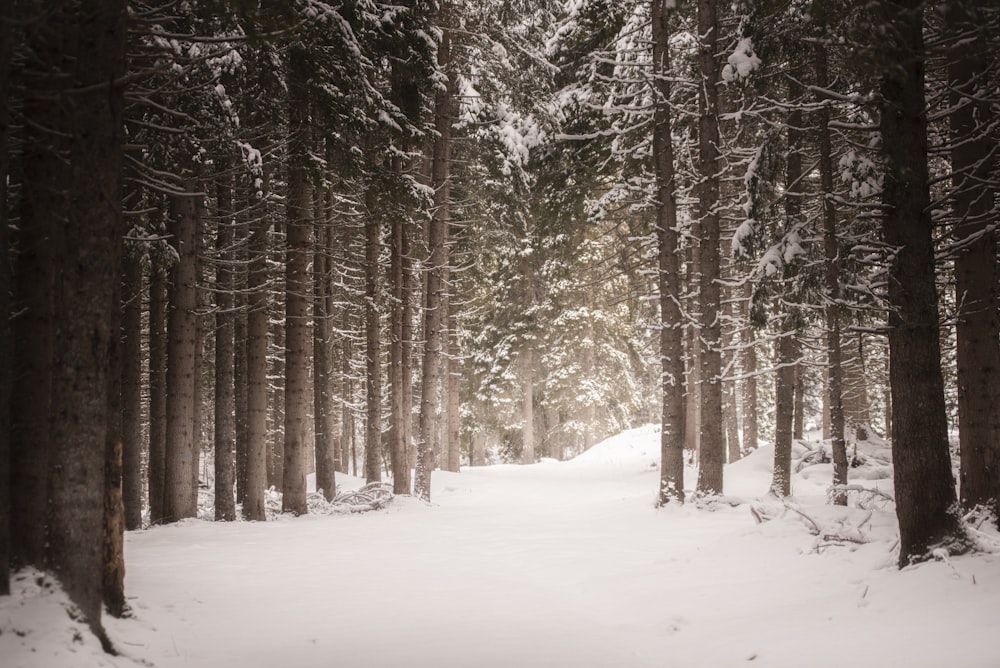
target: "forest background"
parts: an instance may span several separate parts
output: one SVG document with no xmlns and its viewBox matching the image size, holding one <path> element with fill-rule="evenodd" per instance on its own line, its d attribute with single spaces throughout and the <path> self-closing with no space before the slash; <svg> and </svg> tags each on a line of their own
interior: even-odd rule
<svg viewBox="0 0 1000 668">
<path fill-rule="evenodd" d="M 284 512 L 307 513 L 306 476 L 313 472 L 327 500 L 336 496 L 336 471 L 392 480 L 394 492 L 428 499 L 434 469 L 571 456 L 625 427 L 656 421 L 663 426 L 659 504 L 721 501 L 723 466 L 765 442 L 776 446 L 772 494 L 789 495 L 792 440 L 820 428 L 834 466 L 830 502 L 847 503 L 851 444 L 873 433 L 892 438 L 900 565 L 972 547 L 964 523 L 995 512 L 1000 491 L 996 240 L 1000 14 L 980 3 L 860 2 L 418 2 L 140 2 L 77 0 L 55 4 L 23 0 L 0 8 L 0 182 L 2 193 L 0 296 L 3 320 L 0 445 L 0 585 L 6 590 L 9 567 L 37 566 L 53 571 L 98 634 L 102 607 L 122 613 L 121 531 L 196 516 L 199 486 L 213 485 L 216 520 L 265 520 L 265 490 L 281 491 Z M 684 461 L 698 462 L 697 489 L 683 489 Z"/>
</svg>

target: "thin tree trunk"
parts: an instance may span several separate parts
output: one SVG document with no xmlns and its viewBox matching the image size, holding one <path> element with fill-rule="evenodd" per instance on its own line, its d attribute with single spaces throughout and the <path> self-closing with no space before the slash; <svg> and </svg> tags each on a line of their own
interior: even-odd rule
<svg viewBox="0 0 1000 668">
<path fill-rule="evenodd" d="M 720 162 L 719 157 L 718 97 L 719 72 L 718 57 L 718 25 L 716 0 L 698 0 L 698 33 L 701 37 L 698 52 L 698 64 L 700 76 L 699 95 L 699 145 L 698 172 L 701 178 L 698 188 L 698 217 L 700 221 L 699 267 L 700 275 L 699 292 L 701 356 L 699 381 L 701 394 L 700 451 L 697 490 L 700 496 L 714 496 L 723 494 L 723 468 L 725 454 L 722 430 L 720 292 L 720 224 L 718 211 Z"/>
<path fill-rule="evenodd" d="M 315 190 L 314 195 L 314 209 L 317 222 L 313 269 L 313 406 L 316 479 L 317 490 L 322 490 L 326 501 L 332 501 L 336 494 L 335 472 L 336 468 L 336 452 L 335 441 L 338 437 L 334 418 L 335 412 L 332 404 L 331 379 L 331 338 L 332 278 L 331 274 L 332 230 L 332 202 L 326 193 Z"/>
<path fill-rule="evenodd" d="M 125 525 L 123 495 L 123 414 L 122 391 L 124 368 L 122 344 L 123 324 L 122 301 L 122 267 L 124 223 L 121 216 L 122 202 L 116 206 L 119 215 L 117 234 L 110 247 L 109 263 L 118 269 L 111 283 L 111 307 L 109 321 L 109 338 L 107 350 L 105 398 L 107 402 L 106 411 L 104 466 L 102 582 L 102 598 L 106 612 L 117 618 L 122 617 L 126 609 L 124 587 L 124 535 Z M 118 172 L 119 188 L 121 176 Z"/>
<path fill-rule="evenodd" d="M 654 0 L 652 7 L 653 57 L 656 96 L 653 132 L 653 155 L 656 173 L 657 195 L 658 282 L 661 329 L 659 343 L 662 396 L 661 413 L 661 462 L 658 501 L 660 505 L 684 501 L 684 457 L 686 411 L 684 383 L 685 375 L 683 320 L 680 305 L 680 271 L 678 251 L 679 242 L 673 148 L 671 136 L 670 79 L 669 27 L 666 0 Z"/>
<path fill-rule="evenodd" d="M 436 92 L 434 106 L 435 138 L 433 144 L 431 185 L 434 191 L 434 210 L 429 224 L 428 257 L 428 269 L 424 299 L 424 331 L 425 345 L 421 384 L 421 395 L 414 490 L 415 496 L 430 501 L 431 473 L 433 469 L 433 436 L 438 406 L 438 391 L 442 368 L 442 353 L 445 343 L 443 303 L 444 279 L 448 258 L 447 249 L 450 219 L 450 172 L 452 97 L 454 83 L 450 74 L 448 84 Z M 443 70 L 448 70 L 450 63 L 451 32 L 445 28 L 438 49 L 438 66 Z"/>
<path fill-rule="evenodd" d="M 743 428 L 742 430 L 744 451 L 750 452 L 758 448 L 759 444 L 757 361 L 757 351 L 754 331 L 752 327 L 744 327 L 741 336 L 741 345 L 743 350 L 742 361 L 742 371 L 744 378 L 742 385 Z M 742 303 L 748 305 L 752 287 L 748 282 L 745 286 L 744 300 Z"/>
<path fill-rule="evenodd" d="M 522 396 L 522 441 L 521 464 L 534 464 L 536 460 L 534 441 L 534 412 L 533 351 L 529 343 L 521 354 Z"/>
<path fill-rule="evenodd" d="M 143 285 L 142 264 L 137 250 L 131 249 L 124 255 L 124 304 L 123 323 L 124 337 L 122 347 L 123 370 L 122 377 L 122 420 L 123 454 L 122 488 L 126 530 L 141 529 L 143 495 L 142 462 L 142 322 L 141 314 Z"/>
<path fill-rule="evenodd" d="M 895 250 L 888 273 L 890 378 L 893 394 L 893 460 L 896 507 L 900 533 L 899 567 L 928 558 L 935 547 L 961 549 L 963 534 L 954 508 L 957 500 L 949 457 L 947 424 L 941 368 L 932 221 L 928 187 L 927 140 L 924 88 L 923 14 L 919 0 L 881 0 L 876 19 L 893 28 L 877 45 L 888 64 L 881 74 L 881 132 L 885 166 L 882 227 L 884 241 Z"/>
<path fill-rule="evenodd" d="M 311 186 L 308 179 L 308 155 L 311 142 L 309 132 L 309 98 L 307 84 L 302 73 L 305 66 L 302 47 L 293 47 L 291 51 L 288 77 L 289 139 L 288 191 L 286 205 L 285 324 L 285 361 L 283 483 L 282 511 L 299 515 L 307 513 L 306 466 L 306 452 L 310 425 L 308 408 L 310 403 L 309 368 L 313 336 L 310 327 L 311 278 L 309 272 L 312 245 L 313 209 Z"/>
<path fill-rule="evenodd" d="M 368 482 L 381 481 L 381 415 L 382 393 L 381 366 L 381 327 L 378 303 L 379 295 L 379 269 L 378 260 L 381 244 L 381 227 L 375 213 L 377 209 L 374 191 L 369 192 L 368 220 L 365 225 L 365 317 L 366 339 L 366 423 L 364 476 Z"/>
<path fill-rule="evenodd" d="M 247 361 L 247 285 L 246 250 L 243 244 L 234 257 L 234 284 L 236 289 L 234 301 L 234 320 L 233 324 L 234 340 L 233 378 L 234 390 L 235 485 L 236 489 L 236 503 L 241 505 L 246 501 L 247 485 L 248 440 L 248 406 L 247 388 L 248 384 Z"/>
<path fill-rule="evenodd" d="M 448 294 L 445 299 L 447 316 L 446 341 L 448 352 L 445 361 L 445 369 L 444 388 L 445 400 L 447 456 L 446 470 L 457 473 L 460 469 L 461 448 L 460 444 L 459 379 L 458 358 L 459 360 L 457 321 L 452 297 L 453 289 L 449 287 Z M 445 282 L 451 287 L 450 275 L 449 271 L 449 280 Z"/>
<path fill-rule="evenodd" d="M 795 376 L 798 353 L 794 329 L 789 329 L 782 333 L 777 343 L 775 394 L 775 437 L 774 460 L 771 488 L 771 493 L 780 497 L 788 497 L 791 493 L 791 462 L 793 431 L 794 397 Z"/>
<path fill-rule="evenodd" d="M 153 258 L 151 262 L 149 292 L 149 413 L 148 479 L 148 500 L 151 526 L 166 521 L 165 469 L 166 463 L 167 383 L 166 379 L 167 357 L 167 275 L 158 258 Z"/>
<path fill-rule="evenodd" d="M 171 197 L 173 242 L 178 260 L 171 270 L 170 295 L 170 308 L 168 316 L 168 336 L 166 385 L 167 407 L 165 465 L 165 521 L 172 522 L 196 516 L 196 490 L 193 486 L 192 468 L 196 468 L 196 443 L 194 431 L 195 405 L 197 327 L 195 314 L 197 294 L 196 288 L 197 266 L 196 254 L 197 214 L 197 203 L 194 196 L 175 196 Z M 189 180 L 187 187 L 190 192 L 197 188 Z"/>
<path fill-rule="evenodd" d="M 406 344 L 403 334 L 404 310 L 404 301 L 403 248 L 406 223 L 400 216 L 391 222 L 390 265 L 390 286 L 391 298 L 390 321 L 390 354 L 389 371 L 390 393 L 389 444 L 394 494 L 410 494 L 409 458 L 405 438 L 404 414 L 410 410 L 406 402 L 406 386 L 412 379 L 405 377 L 403 365 L 403 349 Z"/>
<path fill-rule="evenodd" d="M 242 511 L 246 520 L 262 521 L 266 520 L 264 496 L 267 482 L 267 402 L 268 398 L 267 359 L 268 338 L 267 251 L 268 221 L 264 219 L 255 223 L 250 242 L 247 286 L 248 300 L 247 323 L 247 367 L 246 382 L 247 404 L 247 434 L 246 485 Z"/>
<path fill-rule="evenodd" d="M 234 292 L 235 288 L 234 255 L 231 249 L 234 243 L 233 197 L 230 177 L 223 175 L 217 187 L 218 227 L 216 245 L 218 267 L 217 272 L 215 327 L 214 466 L 215 480 L 215 520 L 234 521 L 236 517 L 234 490 L 235 476 L 235 368 L 234 364 L 235 348 L 235 330 Z"/>
<path fill-rule="evenodd" d="M 821 190 L 823 194 L 824 278 L 827 301 L 825 309 L 827 355 L 827 390 L 825 394 L 824 427 L 824 439 L 828 423 L 833 462 L 833 484 L 835 488 L 848 484 L 848 464 L 846 447 L 843 396 L 843 364 L 841 347 L 840 288 L 840 264 L 836 209 L 833 197 L 834 179 L 834 170 L 829 126 L 830 114 L 829 106 L 825 104 L 819 110 L 819 161 Z M 826 88 L 829 84 L 829 77 L 826 47 L 817 43 L 814 47 L 814 57 L 817 85 Z M 834 492 L 832 499 L 835 505 L 847 505 L 847 496 L 841 492 Z"/>
</svg>

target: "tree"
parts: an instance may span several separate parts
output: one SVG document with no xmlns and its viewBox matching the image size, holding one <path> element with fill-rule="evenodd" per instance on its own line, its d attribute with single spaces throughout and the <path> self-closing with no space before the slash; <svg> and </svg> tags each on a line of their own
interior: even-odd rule
<svg viewBox="0 0 1000 668">
<path fill-rule="evenodd" d="M 287 66 L 289 121 L 289 150 L 286 241 L 285 322 L 285 366 L 284 455 L 282 511 L 299 515 L 306 513 L 306 462 L 305 453 L 308 423 L 309 389 L 309 359 L 312 341 L 309 318 L 311 283 L 308 267 L 312 245 L 312 196 L 309 178 L 309 152 L 311 145 L 309 130 L 309 101 L 305 55 L 299 47 L 292 47 L 289 52 Z"/>
<path fill-rule="evenodd" d="M 234 490 L 235 478 L 235 347 L 234 336 L 235 324 L 234 299 L 235 279 L 232 248 L 234 241 L 233 196 L 230 175 L 219 182 L 217 189 L 217 206 L 219 215 L 216 245 L 218 255 L 215 328 L 215 409 L 214 416 L 215 520 L 234 521 L 236 517 Z"/>
<path fill-rule="evenodd" d="M 668 11 L 666 0 L 655 0 L 652 4 L 652 46 L 653 74 L 656 93 L 653 132 L 653 156 L 656 179 L 656 223 L 658 247 L 660 321 L 660 352 L 662 399 L 661 430 L 661 463 L 659 503 L 684 502 L 684 464 L 685 406 L 683 380 L 685 375 L 683 319 L 680 303 L 678 240 L 679 235 L 675 194 L 674 160 L 671 127 L 671 97 Z"/>
<path fill-rule="evenodd" d="M 950 153 L 952 172 L 952 199 L 956 221 L 953 233 L 958 250 L 954 261 L 955 289 L 960 311 L 956 324 L 958 413 L 961 472 L 959 496 L 964 507 L 984 506 L 1000 513 L 1000 412 L 1000 385 L 995 377 L 1000 370 L 1000 318 L 997 307 L 998 299 L 995 218 L 994 206 L 996 189 L 993 172 L 996 163 L 995 143 L 986 126 L 991 117 L 987 95 L 989 77 L 997 73 L 983 32 L 988 20 L 983 9 L 972 3 L 959 3 L 948 6 L 946 18 L 949 24 L 951 45 L 947 72 L 950 94 Z"/>
<path fill-rule="evenodd" d="M 930 209 L 924 83 L 925 62 L 922 3 L 916 0 L 881 0 L 877 16 L 885 30 L 878 43 L 872 45 L 880 66 L 880 125 L 885 172 L 882 194 L 882 235 L 892 252 L 888 275 L 890 378 L 892 390 L 893 458 L 896 505 L 900 531 L 899 567 L 928 558 L 934 549 L 963 550 L 965 538 L 956 513 L 956 495 L 949 457 L 944 391 L 940 362 L 938 303 L 934 275 L 933 221 Z"/>
<path fill-rule="evenodd" d="M 720 301 L 720 225 L 718 208 L 719 196 L 720 145 L 719 128 L 719 84 L 720 70 L 717 60 L 719 32 L 716 0 L 698 0 L 698 66 L 700 77 L 698 88 L 699 111 L 698 138 L 698 173 L 701 179 L 697 190 L 698 204 L 697 215 L 700 238 L 698 249 L 699 291 L 698 295 L 700 352 L 699 378 L 701 397 L 699 468 L 697 490 L 702 497 L 723 494 L 723 468 L 725 453 L 722 431 L 722 403 Z"/>
</svg>

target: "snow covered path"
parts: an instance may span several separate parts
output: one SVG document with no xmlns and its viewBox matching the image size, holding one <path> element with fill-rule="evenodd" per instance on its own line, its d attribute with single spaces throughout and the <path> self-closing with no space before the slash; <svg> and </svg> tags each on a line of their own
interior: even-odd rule
<svg viewBox="0 0 1000 668">
<path fill-rule="evenodd" d="M 458 474 L 435 472 L 432 506 L 400 497 L 383 510 L 356 515 L 313 516 L 263 523 L 191 521 L 127 535 L 127 590 L 136 614 L 132 620 L 105 620 L 112 638 L 126 656 L 110 657 L 72 643 L 0 635 L 0 663 L 6 668 L 79 668 L 136 666 L 127 656 L 161 668 L 398 668 L 645 668 L 756 666 L 799 668 L 888 665 L 994 668 L 1000 665 L 997 613 L 1000 608 L 1000 557 L 980 554 L 897 572 L 892 551 L 895 529 L 891 512 L 876 512 L 863 528 L 869 544 L 815 551 L 816 539 L 796 515 L 756 526 L 746 505 L 711 512 L 690 507 L 655 510 L 658 435 L 647 429 L 622 434 L 572 462 L 467 469 Z M 727 469 L 727 493 L 752 498 L 768 489 L 768 453 L 760 452 Z M 835 522 L 838 511 L 820 502 L 829 471 L 814 466 L 795 478 L 797 499 L 823 522 Z M 0 606 L 0 632 L 9 610 Z"/>
</svg>

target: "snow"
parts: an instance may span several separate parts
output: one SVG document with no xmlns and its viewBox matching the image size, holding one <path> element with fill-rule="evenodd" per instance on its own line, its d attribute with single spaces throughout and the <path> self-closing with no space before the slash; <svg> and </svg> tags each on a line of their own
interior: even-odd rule
<svg viewBox="0 0 1000 668">
<path fill-rule="evenodd" d="M 357 514 L 314 515 L 262 523 L 189 521 L 127 534 L 127 587 L 133 618 L 104 622 L 121 656 L 103 655 L 97 642 L 65 615 L 66 602 L 56 586 L 40 587 L 36 573 L 21 573 L 12 596 L 0 599 L 0 664 L 7 668 L 179 667 L 234 668 L 349 666 L 478 667 L 722 667 L 746 664 L 788 668 L 881 665 L 990 667 L 1000 665 L 996 618 L 1000 595 L 1000 555 L 992 553 L 947 558 L 898 571 L 895 566 L 896 524 L 889 500 L 866 507 L 837 508 L 824 503 L 831 472 L 817 441 L 796 444 L 793 493 L 787 507 L 775 498 L 760 498 L 769 487 L 771 448 L 762 448 L 726 468 L 726 505 L 653 508 L 659 465 L 659 431 L 652 426 L 618 434 L 569 462 L 544 461 L 532 466 L 500 465 L 433 475 L 433 504 L 399 496 L 381 510 Z M 883 444 L 875 443 L 859 453 L 866 474 L 849 482 L 891 493 Z M 814 525 L 864 542 L 832 541 L 813 534 Z M 771 512 L 774 519 L 756 524 L 749 503 Z M 341 490 L 360 487 L 362 480 L 340 477 Z M 696 470 L 688 468 L 685 487 L 693 486 Z"/>
</svg>

